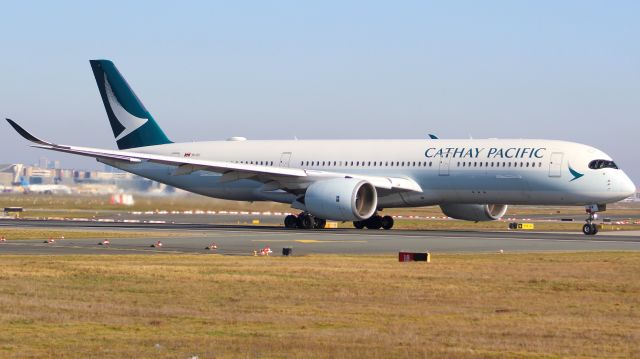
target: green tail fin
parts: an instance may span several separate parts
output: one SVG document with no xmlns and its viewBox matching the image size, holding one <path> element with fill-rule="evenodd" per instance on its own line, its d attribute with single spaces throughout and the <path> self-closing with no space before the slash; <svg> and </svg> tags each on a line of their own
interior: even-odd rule
<svg viewBox="0 0 640 359">
<path fill-rule="evenodd" d="M 167 137 L 130 87 L 112 62 L 108 60 L 90 60 L 91 66 L 119 149 L 124 149 L 172 143 Z"/>
</svg>

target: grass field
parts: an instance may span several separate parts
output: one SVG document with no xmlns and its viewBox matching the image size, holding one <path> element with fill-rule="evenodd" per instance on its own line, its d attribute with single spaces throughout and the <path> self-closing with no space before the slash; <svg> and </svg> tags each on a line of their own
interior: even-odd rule
<svg viewBox="0 0 640 359">
<path fill-rule="evenodd" d="M 220 200 L 197 195 L 151 196 L 135 196 L 136 204 L 130 207 L 110 204 L 108 195 L 78 195 L 6 194 L 0 196 L 0 207 L 7 207 L 12 206 L 23 207 L 31 212 L 40 209 L 54 210 L 58 209 L 71 210 L 77 210 L 83 213 L 96 214 L 96 211 L 113 210 L 123 211 L 186 210 L 226 210 L 249 211 L 269 211 L 288 212 L 293 210 L 289 205 L 267 202 L 243 202 Z M 510 206 L 506 216 L 546 215 L 553 216 L 584 214 L 584 208 L 579 206 L 564 207 L 550 206 Z M 603 213 L 610 215 L 626 216 L 630 218 L 640 218 L 640 203 L 618 203 L 609 206 L 608 211 Z M 428 207 L 388 209 L 388 214 L 399 215 L 444 216 L 437 205 Z"/>
<path fill-rule="evenodd" d="M 476 223 L 467 221 L 455 220 L 425 220 L 403 219 L 395 219 L 394 229 L 416 230 L 479 231 L 504 231 L 508 230 L 509 221 L 489 221 Z M 576 222 L 538 222 L 534 221 L 534 230 L 517 230 L 526 232 L 530 231 L 539 232 L 581 232 L 584 222 L 574 221 Z M 600 227 L 601 232 L 614 231 L 635 231 L 640 230 L 640 225 L 632 224 L 626 225 L 604 224 Z M 340 223 L 340 228 L 353 228 L 350 222 L 348 223 Z"/>
<path fill-rule="evenodd" d="M 151 236 L 156 237 L 163 237 L 170 236 L 175 237 L 181 235 L 181 233 L 175 232 L 161 231 L 145 232 L 140 230 L 136 231 L 121 230 L 117 231 L 91 230 L 85 230 L 41 228 L 22 228 L 0 227 L 0 236 L 4 236 L 8 240 L 41 239 L 47 239 L 52 238 L 57 240 L 64 236 L 65 239 L 82 238 L 80 239 L 94 238 L 98 239 L 103 238 L 132 238 L 147 237 Z"/>
<path fill-rule="evenodd" d="M 233 357 L 263 358 L 354 357 L 379 358 L 404 357 L 640 357 L 640 253 L 601 253 L 490 254 L 474 255 L 435 255 L 432 263 L 399 263 L 391 256 L 232 257 L 213 255 L 101 256 L 2 256 L 0 278 L 0 357 L 100 357 L 220 358 Z"/>
</svg>

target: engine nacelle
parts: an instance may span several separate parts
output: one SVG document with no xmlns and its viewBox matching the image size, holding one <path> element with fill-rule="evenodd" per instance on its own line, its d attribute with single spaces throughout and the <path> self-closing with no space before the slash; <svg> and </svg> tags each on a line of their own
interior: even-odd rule
<svg viewBox="0 0 640 359">
<path fill-rule="evenodd" d="M 507 211 L 507 205 L 489 204 L 482 205 L 478 204 L 447 204 L 445 205 L 440 205 L 442 211 L 446 216 L 457 219 L 471 221 L 491 221 L 500 219 Z"/>
<path fill-rule="evenodd" d="M 305 194 L 304 202 L 307 211 L 317 217 L 325 219 L 343 221 L 357 221 L 366 219 L 372 216 L 375 212 L 377 208 L 377 192 L 374 186 L 367 181 L 359 179 L 349 178 L 338 178 L 314 182 L 308 187 Z"/>
</svg>

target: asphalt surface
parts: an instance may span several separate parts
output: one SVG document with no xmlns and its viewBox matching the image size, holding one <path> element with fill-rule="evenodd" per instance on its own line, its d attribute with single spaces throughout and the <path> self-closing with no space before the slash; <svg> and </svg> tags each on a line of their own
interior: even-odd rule
<svg viewBox="0 0 640 359">
<path fill-rule="evenodd" d="M 288 230 L 281 227 L 264 227 L 231 225 L 150 223 L 123 223 L 9 220 L 0 222 L 0 234 L 3 227 L 36 227 L 60 230 L 65 228 L 95 231 L 145 231 L 149 233 L 149 237 L 110 239 L 110 246 L 98 245 L 101 239 L 71 239 L 57 240 L 54 244 L 45 243 L 41 240 L 10 240 L 0 244 L 0 254 L 96 254 L 215 253 L 231 255 L 249 255 L 267 246 L 273 251 L 273 255 L 281 255 L 283 247 L 293 248 L 293 255 L 320 254 L 372 254 L 395 253 L 399 251 L 434 252 L 514 252 L 640 250 L 640 233 L 607 233 L 589 237 L 576 233 L 501 232 L 445 231 L 362 230 L 348 229 L 309 230 Z M 181 233 L 176 237 L 168 237 L 161 235 L 167 231 Z M 217 247 L 216 251 L 206 250 L 213 242 Z M 158 240 L 162 242 L 162 247 L 152 247 Z"/>
</svg>

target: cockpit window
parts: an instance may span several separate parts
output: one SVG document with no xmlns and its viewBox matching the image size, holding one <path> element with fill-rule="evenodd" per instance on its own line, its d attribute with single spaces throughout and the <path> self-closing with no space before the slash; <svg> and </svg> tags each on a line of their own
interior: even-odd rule
<svg viewBox="0 0 640 359">
<path fill-rule="evenodd" d="M 618 169 L 617 165 L 612 161 L 606 160 L 594 160 L 589 163 L 588 167 L 591 169 L 598 169 L 609 168 Z"/>
</svg>

